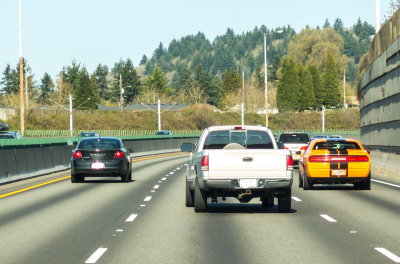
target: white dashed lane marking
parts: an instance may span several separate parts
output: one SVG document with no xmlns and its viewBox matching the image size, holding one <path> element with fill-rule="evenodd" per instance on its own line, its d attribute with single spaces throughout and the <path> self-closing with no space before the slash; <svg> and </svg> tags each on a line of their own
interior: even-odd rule
<svg viewBox="0 0 400 264">
<path fill-rule="evenodd" d="M 159 185 L 156 185 L 152 188 L 154 189 L 158 189 L 159 187 Z"/>
<path fill-rule="evenodd" d="M 396 263 L 400 263 L 400 257 L 394 254 L 388 250 L 384 248 L 380 247 L 376 247 L 375 250 L 376 250 L 393 261 Z"/>
<path fill-rule="evenodd" d="M 168 178 L 164 177 L 160 180 L 164 181 Z"/>
<path fill-rule="evenodd" d="M 333 223 L 338 221 L 329 216 L 325 214 L 321 214 L 320 216 L 329 222 L 332 222 Z"/>
<path fill-rule="evenodd" d="M 126 220 L 125 222 L 133 222 L 137 216 L 137 214 L 131 214 Z"/>
<path fill-rule="evenodd" d="M 96 263 L 107 250 L 107 248 L 98 248 L 86 261 L 85 263 L 90 263 L 88 264 L 95 263 Z"/>
<path fill-rule="evenodd" d="M 302 200 L 296 197 L 292 197 L 292 199 L 298 202 L 301 202 Z"/>
<path fill-rule="evenodd" d="M 150 201 L 152 198 L 152 196 L 148 196 L 143 200 L 146 202 Z"/>
</svg>

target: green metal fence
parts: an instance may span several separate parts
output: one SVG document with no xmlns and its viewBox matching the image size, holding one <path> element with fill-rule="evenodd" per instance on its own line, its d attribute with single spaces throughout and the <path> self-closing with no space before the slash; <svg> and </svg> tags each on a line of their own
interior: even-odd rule
<svg viewBox="0 0 400 264">
<path fill-rule="evenodd" d="M 137 136 L 154 135 L 158 130 L 90 130 L 92 132 L 97 132 L 101 136 L 115 136 L 119 137 L 124 136 Z M 32 138 L 57 137 L 70 137 L 70 130 L 26 130 L 23 137 Z M 199 130 L 172 130 L 173 135 L 200 135 L 201 131 Z M 72 137 L 77 137 L 82 132 L 87 132 L 88 130 L 74 130 Z"/>
</svg>

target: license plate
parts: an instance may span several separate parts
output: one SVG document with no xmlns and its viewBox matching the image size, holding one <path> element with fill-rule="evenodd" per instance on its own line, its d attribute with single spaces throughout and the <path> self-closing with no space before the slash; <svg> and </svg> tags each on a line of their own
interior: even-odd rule
<svg viewBox="0 0 400 264">
<path fill-rule="evenodd" d="M 95 162 L 91 163 L 91 168 L 94 169 L 101 169 L 105 168 L 105 164 L 102 162 Z"/>
<path fill-rule="evenodd" d="M 240 187 L 243 188 L 253 188 L 257 187 L 257 180 L 255 179 L 240 179 L 239 182 Z"/>
<path fill-rule="evenodd" d="M 336 170 L 331 170 L 331 175 L 334 176 L 346 176 L 346 170 L 342 169 L 338 169 Z"/>
</svg>

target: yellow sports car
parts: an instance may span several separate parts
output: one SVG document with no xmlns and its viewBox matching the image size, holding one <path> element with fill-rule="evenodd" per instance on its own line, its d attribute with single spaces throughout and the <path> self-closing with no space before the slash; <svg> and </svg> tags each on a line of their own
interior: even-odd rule
<svg viewBox="0 0 400 264">
<path fill-rule="evenodd" d="M 312 189 L 314 184 L 333 184 L 352 183 L 356 189 L 371 190 L 371 184 L 370 161 L 370 155 L 369 151 L 365 149 L 359 141 L 353 139 L 337 138 L 328 138 L 326 139 L 319 139 L 311 141 L 301 158 L 299 162 L 299 186 L 306 190 Z"/>
</svg>

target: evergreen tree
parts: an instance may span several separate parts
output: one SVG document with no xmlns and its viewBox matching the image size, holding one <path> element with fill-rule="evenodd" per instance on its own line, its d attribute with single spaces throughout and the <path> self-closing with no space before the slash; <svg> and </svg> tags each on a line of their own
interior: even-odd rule
<svg viewBox="0 0 400 264">
<path fill-rule="evenodd" d="M 5 87 L 2 87 L 2 92 L 3 92 L 7 95 L 15 94 L 19 92 L 19 72 L 17 72 L 14 68 L 13 70 L 9 64 L 7 64 L 3 72 L 3 77 L 1 80 L 0 84 L 1 84 Z"/>
<path fill-rule="evenodd" d="M 219 79 L 218 77 L 214 78 L 212 76 L 209 72 L 203 70 L 203 69 L 202 65 L 200 65 L 196 68 L 194 76 L 194 85 L 200 87 L 201 92 L 203 93 L 206 100 L 205 101 L 210 104 L 215 106 L 218 105 L 219 100 L 220 96 L 220 86 Z"/>
<path fill-rule="evenodd" d="M 81 67 L 74 59 L 71 66 L 63 67 L 62 73 L 60 74 L 62 77 L 64 82 L 68 82 L 72 86 L 75 91 L 76 87 L 76 83 Z"/>
<path fill-rule="evenodd" d="M 109 100 L 111 96 L 110 93 L 108 86 L 107 76 L 109 72 L 108 67 L 104 65 L 99 64 L 96 68 L 94 74 L 93 72 L 94 84 L 95 86 L 100 98 L 105 100 Z"/>
<path fill-rule="evenodd" d="M 174 77 L 174 79 L 176 75 L 175 85 L 175 89 L 178 91 L 182 90 L 186 91 L 188 90 L 192 87 L 192 83 L 193 81 L 191 77 L 192 75 L 192 73 L 187 65 L 185 63 L 185 66 L 177 72 Z"/>
<path fill-rule="evenodd" d="M 350 81 L 353 85 L 356 79 L 356 73 L 357 69 L 356 65 L 352 62 L 348 62 L 346 72 L 346 80 Z"/>
<path fill-rule="evenodd" d="M 315 107 L 315 98 L 313 88 L 313 82 L 311 73 L 308 67 L 304 68 L 300 63 L 298 66 L 299 79 L 300 87 L 299 91 L 300 95 L 299 100 L 299 111 L 302 111 L 311 109 Z"/>
<path fill-rule="evenodd" d="M 338 106 L 340 102 L 339 79 L 335 61 L 332 54 L 328 53 L 326 58 L 325 63 L 324 71 L 322 77 L 322 86 L 325 94 L 324 101 L 324 106 L 328 108 L 330 108 Z"/>
<path fill-rule="evenodd" d="M 262 71 L 261 66 L 257 66 L 253 74 L 255 79 L 256 87 L 260 89 L 264 89 L 265 87 L 265 77 L 263 72 Z"/>
<path fill-rule="evenodd" d="M 50 75 L 46 72 L 41 80 L 41 84 L 40 89 L 41 90 L 39 95 L 38 100 L 41 104 L 45 104 L 48 103 L 48 100 L 50 96 L 54 91 L 54 87 L 55 87 L 54 83 Z"/>
<path fill-rule="evenodd" d="M 328 18 L 327 17 L 323 26 L 323 29 L 325 29 L 331 26 L 330 25 Z"/>
<path fill-rule="evenodd" d="M 267 79 L 272 80 L 276 81 L 277 79 L 277 74 L 279 67 L 280 69 L 281 62 L 279 56 L 276 56 L 273 61 L 271 69 L 268 76 L 269 78 Z"/>
<path fill-rule="evenodd" d="M 91 81 L 88 73 L 85 67 L 82 67 L 78 73 L 75 83 L 76 88 L 75 86 L 73 105 L 74 108 L 82 109 L 97 109 L 97 96 L 94 89 L 93 85 Z"/>
<path fill-rule="evenodd" d="M 155 58 L 157 62 L 159 61 L 166 51 L 162 43 L 163 42 L 160 42 L 159 47 L 155 50 L 154 55 Z"/>
<path fill-rule="evenodd" d="M 315 99 L 315 109 L 320 109 L 324 103 L 325 94 L 323 89 L 322 86 L 322 82 L 320 74 L 317 66 L 315 65 L 310 65 L 309 68 L 312 78 L 312 83 Z"/>
<path fill-rule="evenodd" d="M 148 59 L 146 55 L 143 55 L 139 65 L 143 65 L 146 64 L 146 63 Z"/>
<path fill-rule="evenodd" d="M 335 23 L 334 21 L 334 25 L 333 27 L 335 31 L 339 33 L 343 31 L 343 23 L 341 19 L 340 18 L 336 18 Z"/>
<path fill-rule="evenodd" d="M 278 82 L 277 97 L 277 105 L 280 112 L 290 110 L 299 110 L 299 90 L 300 86 L 299 79 L 295 64 L 293 59 L 285 59 L 282 64 L 282 73 L 281 77 Z"/>
<path fill-rule="evenodd" d="M 141 92 L 141 86 L 142 84 L 140 78 L 135 69 L 131 60 L 127 58 L 125 62 L 122 58 L 118 63 L 115 64 L 112 70 L 114 77 L 112 97 L 112 101 L 118 101 L 120 97 L 121 90 L 120 79 L 122 80 L 122 87 L 124 90 L 124 99 L 127 105 L 128 104 L 133 101 L 136 96 Z"/>
<path fill-rule="evenodd" d="M 154 71 L 152 75 L 148 76 L 144 84 L 145 88 L 149 90 L 153 90 L 157 92 L 159 94 L 172 95 L 173 91 L 169 85 L 168 84 L 168 80 L 165 76 L 165 75 L 162 71 L 158 66 L 155 66 Z"/>
<path fill-rule="evenodd" d="M 219 106 L 224 109 L 226 109 L 229 105 L 229 98 L 234 95 L 241 89 L 242 85 L 242 80 L 240 74 L 235 71 L 232 68 L 228 71 L 227 69 L 225 72 L 221 86 L 221 96 L 219 102 Z"/>
</svg>

